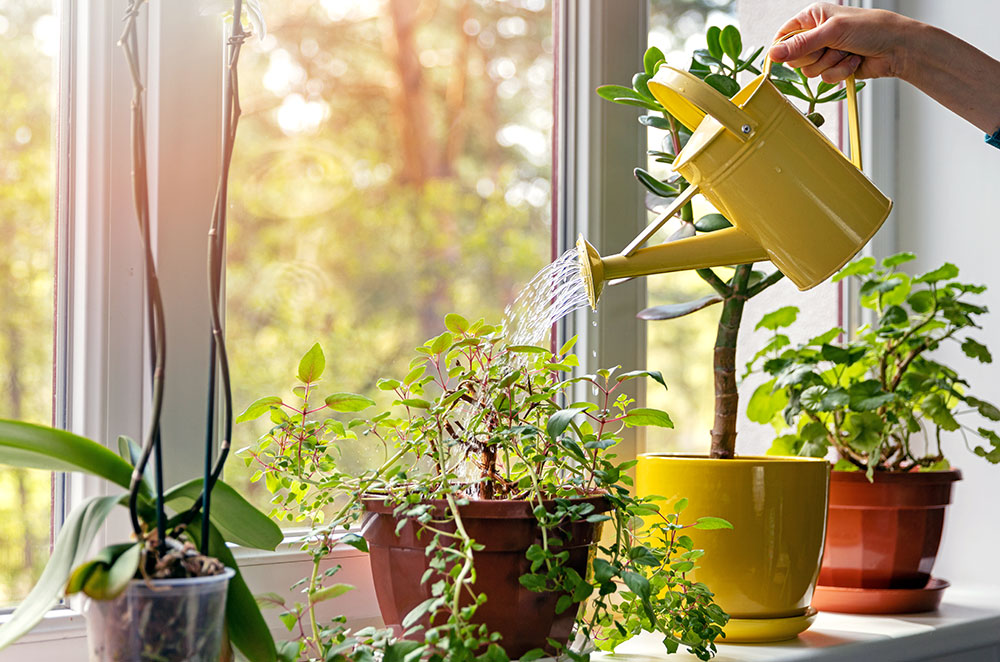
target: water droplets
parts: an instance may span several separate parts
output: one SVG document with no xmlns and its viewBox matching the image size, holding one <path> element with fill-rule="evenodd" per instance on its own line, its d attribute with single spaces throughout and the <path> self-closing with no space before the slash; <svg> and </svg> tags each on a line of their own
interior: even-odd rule
<svg viewBox="0 0 1000 662">
<path fill-rule="evenodd" d="M 538 272 L 520 292 L 512 304 L 505 309 L 504 325 L 508 343 L 516 345 L 544 345 L 553 324 L 572 312 L 588 305 L 586 285 L 582 276 L 577 251 L 573 249 L 568 251 Z"/>
</svg>

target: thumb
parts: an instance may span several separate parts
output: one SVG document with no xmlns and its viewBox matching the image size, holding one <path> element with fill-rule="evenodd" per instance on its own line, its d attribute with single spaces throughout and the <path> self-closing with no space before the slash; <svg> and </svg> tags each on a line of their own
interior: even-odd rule
<svg viewBox="0 0 1000 662">
<path fill-rule="evenodd" d="M 830 29 L 826 29 L 826 25 L 821 25 L 815 28 L 796 34 L 772 46 L 769 51 L 772 60 L 776 62 L 784 62 L 793 61 L 833 45 L 833 41 Z"/>
</svg>

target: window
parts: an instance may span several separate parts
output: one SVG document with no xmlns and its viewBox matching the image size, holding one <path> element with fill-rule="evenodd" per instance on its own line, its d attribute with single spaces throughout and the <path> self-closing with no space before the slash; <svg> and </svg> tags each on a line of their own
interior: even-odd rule
<svg viewBox="0 0 1000 662">
<path fill-rule="evenodd" d="M 288 395 L 298 358 L 318 340 L 327 354 L 326 383 L 331 390 L 373 394 L 377 378 L 405 374 L 414 346 L 443 331 L 443 316 L 450 311 L 495 322 L 523 284 L 551 258 L 550 184 L 553 77 L 552 8 L 548 0 L 454 0 L 439 3 L 278 0 L 263 3 L 269 34 L 249 43 L 240 62 L 243 114 L 234 160 L 227 267 L 227 334 L 237 409 L 264 395 Z M 263 506 L 271 498 L 263 483 L 249 483 L 254 468 L 235 456 L 227 466 L 226 479 Z M 236 446 L 250 443 L 268 424 L 236 426 Z M 344 462 L 365 463 L 378 449 L 359 446 L 345 451 Z"/>
<path fill-rule="evenodd" d="M 0 238 L 4 247 L 0 254 L 0 356 L 0 417 L 50 424 L 53 419 L 53 316 L 55 252 L 55 196 L 54 123 L 59 37 L 58 25 L 52 0 L 21 0 L 0 3 Z M 51 535 L 54 477 L 47 472 L 5 467 L 0 468 L 0 609 L 15 605 L 28 593 L 48 558 Z"/>
<path fill-rule="evenodd" d="M 646 322 L 648 368 L 662 372 L 671 390 L 651 389 L 648 394 L 650 406 L 662 408 L 672 413 L 676 428 L 666 433 L 647 433 L 646 446 L 647 451 L 685 451 L 704 452 L 709 443 L 708 432 L 712 427 L 714 396 L 712 361 L 719 310 L 714 306 L 697 313 L 675 320 Z M 736 2 L 732 0 L 699 0 L 695 2 L 679 2 L 675 0 L 650 0 L 648 45 L 658 47 L 665 53 L 668 63 L 686 69 L 693 49 L 705 48 L 704 35 L 708 26 L 736 24 Z M 678 272 L 647 277 L 648 306 L 666 305 L 694 300 L 711 293 L 710 288 L 693 272 Z M 659 150 L 665 132 L 648 127 L 648 145 L 651 150 Z M 647 168 L 659 177 L 666 177 L 670 168 L 650 157 Z M 650 221 L 657 207 L 662 207 L 663 199 L 646 194 Z M 695 218 L 714 210 L 700 198 L 695 198 Z M 668 223 L 652 241 L 661 241 L 677 229 L 676 221 Z"/>
</svg>

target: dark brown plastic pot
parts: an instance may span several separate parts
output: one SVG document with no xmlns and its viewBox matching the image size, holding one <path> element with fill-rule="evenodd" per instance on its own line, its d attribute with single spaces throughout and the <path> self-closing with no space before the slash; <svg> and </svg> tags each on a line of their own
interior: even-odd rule
<svg viewBox="0 0 1000 662">
<path fill-rule="evenodd" d="M 533 592 L 520 585 L 519 578 L 531 569 L 525 554 L 530 545 L 541 542 L 540 532 L 529 501 L 473 501 L 460 508 L 463 525 L 470 537 L 485 548 L 474 553 L 476 575 L 475 590 L 489 598 L 476 612 L 476 622 L 485 623 L 491 631 L 501 634 L 501 644 L 513 660 L 535 648 L 547 648 L 546 639 L 551 638 L 565 644 L 570 637 L 577 612 L 576 606 L 556 615 L 557 594 Z M 429 566 L 425 551 L 432 537 L 418 524 L 409 520 L 396 535 L 397 519 L 393 515 L 394 508 L 378 499 L 365 499 L 364 504 L 370 514 L 364 524 L 364 536 L 368 543 L 375 588 L 381 614 L 386 625 L 398 627 L 409 612 L 431 596 L 432 581 L 420 583 Z M 590 554 L 600 534 L 601 524 L 582 522 L 568 523 L 560 537 L 569 542 L 560 548 L 571 552 L 567 565 L 585 577 Z M 602 495 L 581 499 L 593 504 L 600 513 L 611 507 Z M 434 506 L 444 513 L 445 502 L 434 501 Z M 450 523 L 440 528 L 454 532 L 454 525 Z M 429 620 L 425 618 L 418 622 L 427 627 Z"/>
<path fill-rule="evenodd" d="M 946 506 L 950 503 L 953 482 L 962 479 L 959 470 L 937 472 L 875 473 L 873 482 L 869 482 L 864 472 L 831 472 L 828 526 L 819 584 L 826 586 L 883 589 L 922 589 L 928 584 L 940 543 Z"/>
</svg>

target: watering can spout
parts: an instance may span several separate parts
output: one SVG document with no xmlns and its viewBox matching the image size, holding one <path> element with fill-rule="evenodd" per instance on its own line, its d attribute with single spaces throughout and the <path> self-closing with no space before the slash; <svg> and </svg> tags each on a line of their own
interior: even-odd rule
<svg viewBox="0 0 1000 662">
<path fill-rule="evenodd" d="M 581 235 L 577 243 L 577 247 L 582 273 L 591 307 L 595 310 L 605 283 L 612 280 L 717 266 L 743 264 L 769 259 L 767 252 L 749 236 L 735 227 L 730 227 L 719 231 L 643 248 L 639 248 L 631 252 L 604 257 Z"/>
</svg>

